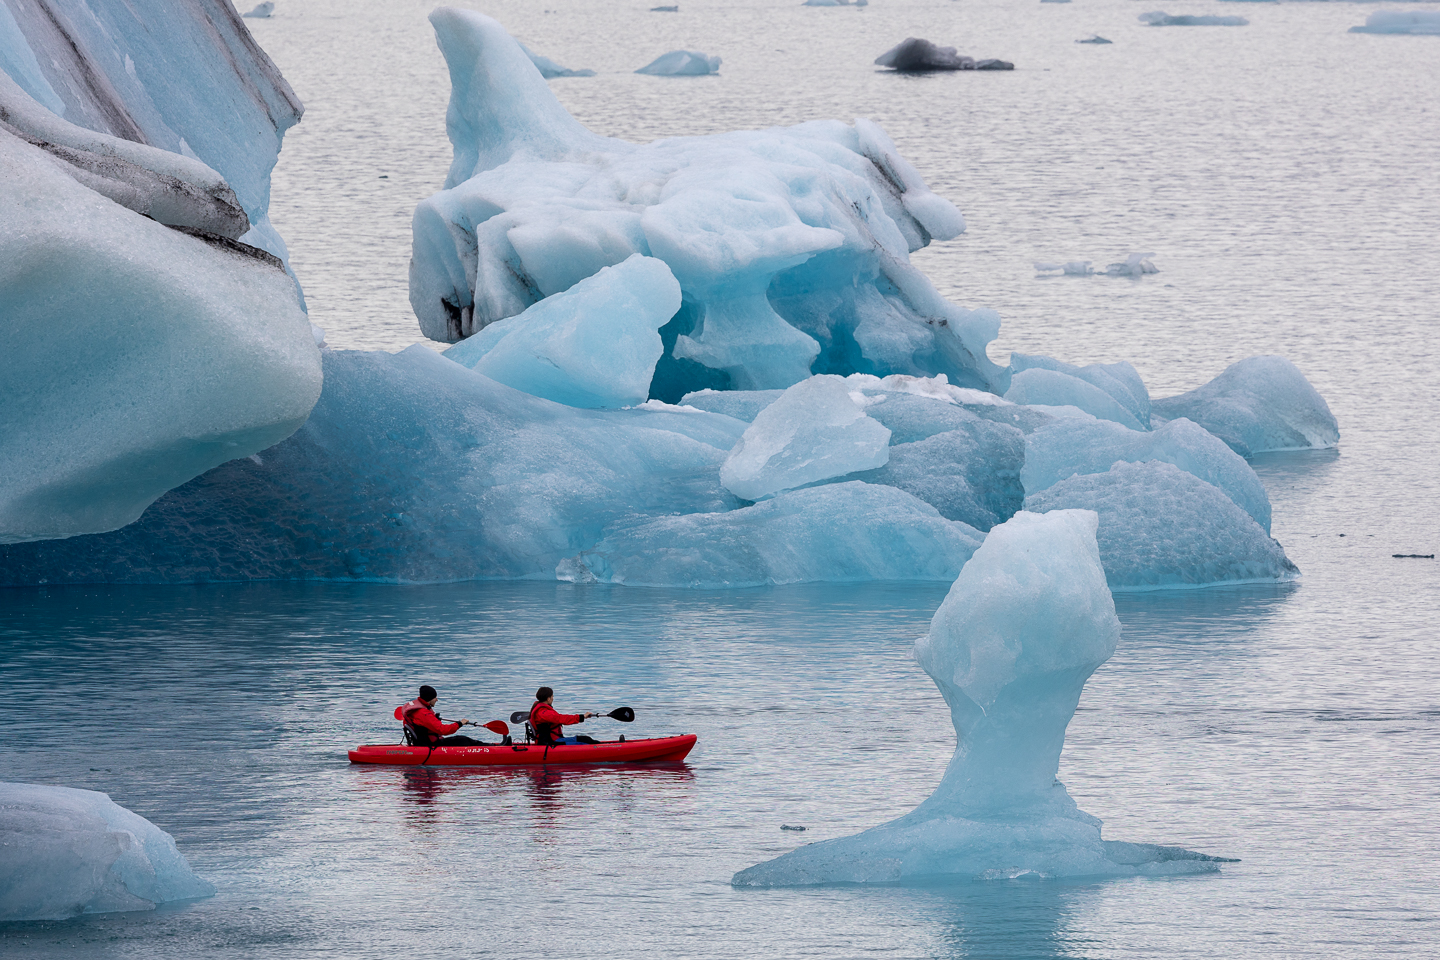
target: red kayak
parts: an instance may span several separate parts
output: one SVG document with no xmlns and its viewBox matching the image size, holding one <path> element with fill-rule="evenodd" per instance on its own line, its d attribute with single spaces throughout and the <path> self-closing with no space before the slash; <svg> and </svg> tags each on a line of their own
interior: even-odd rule
<svg viewBox="0 0 1440 960">
<path fill-rule="evenodd" d="M 695 745 L 698 736 L 688 735 L 584 744 L 545 746 L 538 744 L 427 747 L 399 745 L 363 745 L 348 752 L 349 761 L 361 764 L 414 765 L 502 766 L 654 762 L 683 760 Z"/>
</svg>

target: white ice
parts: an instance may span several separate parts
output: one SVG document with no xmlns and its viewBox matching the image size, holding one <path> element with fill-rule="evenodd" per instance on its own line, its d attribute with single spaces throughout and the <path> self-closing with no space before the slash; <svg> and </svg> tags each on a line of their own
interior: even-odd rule
<svg viewBox="0 0 1440 960">
<path fill-rule="evenodd" d="M 1222 490 L 1268 533 L 1271 525 L 1271 506 L 1265 488 L 1249 464 L 1218 438 L 1183 417 L 1152 431 L 1134 431 L 1106 420 L 1068 421 L 1034 431 L 1025 438 L 1024 465 L 1020 475 L 1026 494 L 1036 494 L 1071 476 L 1106 472 L 1117 462 L 1136 463 L 1153 460 L 1168 462 Z"/>
<path fill-rule="evenodd" d="M 81 166 L 0 128 L 0 316 L 5 317 L 6 339 L 0 365 L 0 544 L 108 531 L 130 522 L 161 494 L 224 461 L 250 455 L 284 439 L 304 421 L 321 390 L 320 355 L 293 284 L 276 258 L 218 237 L 208 241 L 165 226 L 97 192 Z M 114 149 L 128 158 L 122 177 L 99 184 L 183 182 L 200 165 L 163 153 L 153 167 L 141 166 L 162 152 L 134 145 Z M 171 212 L 199 209 L 207 192 L 177 189 L 172 203 L 156 192 L 138 194 L 150 210 L 163 206 Z M 104 158 L 111 142 L 96 135 L 89 156 Z"/>
<path fill-rule="evenodd" d="M 736 874 L 731 883 L 744 888 L 847 883 L 901 882 L 940 878 L 967 880 L 1162 875 L 1216 871 L 1216 859 L 1176 848 L 1102 840 L 1100 820 L 1081 811 L 1056 776 L 1065 733 L 1088 677 L 1113 654 L 1121 632 L 1096 545 L 1096 515 L 1079 510 L 1037 515 L 1022 512 L 992 531 L 966 564 L 915 650 L 916 659 L 944 695 L 960 743 L 935 793 L 908 815 L 853 836 L 810 844 Z"/>
<path fill-rule="evenodd" d="M 590 69 L 581 69 L 577 70 L 565 68 L 551 59 L 536 53 L 524 44 L 518 44 L 545 79 L 577 77 L 590 77 L 595 76 L 595 71 Z"/>
<path fill-rule="evenodd" d="M 0 922 L 55 920 L 86 914 L 150 910 L 162 903 L 208 897 L 214 894 L 214 887 L 194 874 L 172 837 L 147 820 L 111 801 L 106 794 L 87 790 L 6 782 L 0 788 Z"/>
<path fill-rule="evenodd" d="M 616 266 L 604 268 L 565 291 L 546 298 L 514 317 L 494 322 L 475 335 L 449 348 L 444 354 L 456 362 L 524 392 L 575 407 L 621 407 L 645 402 L 656 365 L 664 349 L 658 331 L 681 306 L 680 286 L 664 262 L 636 254 Z"/>
<path fill-rule="evenodd" d="M 1105 273 L 1109 276 L 1130 277 L 1137 278 L 1145 275 L 1158 273 L 1158 269 L 1151 260 L 1153 253 L 1130 253 L 1125 261 L 1108 264 Z"/>
<path fill-rule="evenodd" d="M 248 18 L 266 19 L 272 17 L 275 6 L 274 0 L 265 0 L 241 16 Z"/>
<path fill-rule="evenodd" d="M 1184 394 L 1151 402 L 1155 424 L 1184 416 L 1210 431 L 1244 458 L 1267 451 L 1329 448 L 1339 443 L 1338 425 L 1326 402 L 1294 364 L 1280 356 L 1257 356 L 1234 363 L 1212 381 Z"/>
<path fill-rule="evenodd" d="M 1092 261 L 1086 260 L 1082 261 L 1069 261 L 1061 263 L 1047 262 L 1035 262 L 1034 266 L 1037 272 L 1044 274 L 1059 274 L 1067 276 L 1092 276 L 1095 272 L 1091 265 Z"/>
<path fill-rule="evenodd" d="M 1171 464 L 1154 460 L 1140 463 L 1117 462 L 1105 473 L 1072 476 L 1026 498 L 1025 509 L 1034 512 L 1074 509 L 1095 510 L 1099 515 L 1099 549 L 1111 590 L 1132 590 L 1295 579 L 1299 572 L 1280 546 L 1251 516 L 1220 489 Z"/>
<path fill-rule="evenodd" d="M 565 112 L 524 53 L 497 22 L 477 13 L 443 8 L 431 16 L 453 80 L 447 128 L 456 153 L 444 191 L 422 202 L 415 212 L 410 298 L 426 336 L 453 343 L 638 252 L 665 261 L 680 283 L 685 304 L 662 332 L 667 348 L 650 395 L 670 402 L 702 388 L 783 389 L 815 373 L 945 374 L 957 385 L 991 390 L 1003 383 L 1003 372 L 984 355 L 1000 321 L 992 311 L 962 309 L 946 302 L 909 262 L 909 252 L 964 231 L 964 221 L 952 205 L 930 192 L 880 129 L 869 121 L 808 123 L 789 128 L 668 139 L 641 146 L 593 135 Z"/>
<path fill-rule="evenodd" d="M 822 374 L 797 383 L 758 414 L 721 466 L 720 479 L 725 488 L 744 500 L 757 501 L 786 490 L 882 466 L 887 462 L 890 431 L 862 411 L 844 378 Z"/>
<path fill-rule="evenodd" d="M 1162 11 L 1154 11 L 1141 14 L 1138 19 L 1152 26 L 1237 26 L 1248 25 L 1249 21 L 1243 17 L 1235 16 L 1195 15 L 1171 15 Z"/>
<path fill-rule="evenodd" d="M 721 65 L 721 58 L 717 56 L 710 56 L 697 51 L 675 50 L 662 55 L 647 65 L 636 70 L 637 74 L 661 76 L 700 76 L 717 74 Z"/>
<path fill-rule="evenodd" d="M 613 527 L 597 545 L 557 565 L 558 580 L 710 589 L 804 582 L 933 581 L 950 581 L 980 543 L 983 534 L 968 525 L 943 519 L 933 508 L 895 487 L 850 481 L 782 493 L 771 499 L 734 511 L 654 518 Z"/>
<path fill-rule="evenodd" d="M 1440 35 L 1440 11 L 1382 11 L 1368 15 L 1365 25 L 1350 28 L 1349 32 L 1355 33 L 1430 35 Z"/>
</svg>

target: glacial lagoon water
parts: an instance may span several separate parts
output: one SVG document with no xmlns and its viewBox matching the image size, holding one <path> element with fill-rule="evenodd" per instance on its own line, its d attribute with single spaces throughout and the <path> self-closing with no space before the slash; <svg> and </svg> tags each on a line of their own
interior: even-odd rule
<svg viewBox="0 0 1440 960">
<path fill-rule="evenodd" d="M 1274 351 L 1294 360 L 1332 404 L 1343 434 L 1339 450 L 1257 459 L 1274 506 L 1274 533 L 1305 575 L 1295 584 L 1120 595 L 1121 649 L 1091 680 L 1069 734 L 1059 776 L 1112 839 L 1164 842 L 1242 859 L 1210 877 L 1101 883 L 999 882 L 923 888 L 732 891 L 732 872 L 807 841 L 848 834 L 911 809 L 938 781 L 955 743 L 941 698 L 908 653 L 945 591 L 941 585 L 813 586 L 709 594 L 540 583 L 422 586 L 269 583 L 157 588 L 69 587 L 0 591 L 0 777 L 99 789 L 168 830 L 218 896 L 177 910 L 0 928 L 5 957 L 389 957 L 416 950 L 443 957 L 1425 957 L 1440 954 L 1440 746 L 1440 565 L 1392 554 L 1435 553 L 1440 537 L 1437 323 L 1440 276 L 1427 262 L 1440 212 L 1440 106 L 1440 38 L 1347 35 L 1374 7 L 1347 3 L 1243 4 L 1248 28 L 1150 28 L 1134 18 L 1151 7 L 1119 0 L 1042 4 L 988 0 L 874 0 L 866 9 L 682 0 L 679 14 L 548 0 L 483 6 L 541 54 L 599 75 L 551 83 L 565 104 L 596 131 L 637 140 L 829 117 L 872 116 L 969 220 L 969 233 L 914 258 L 953 300 L 998 308 L 1006 321 L 991 355 L 1037 351 L 1075 362 L 1131 360 L 1159 397 L 1195 386 L 1244 356 Z M 336 346 L 394 350 L 419 339 L 404 296 L 410 208 L 444 179 L 446 79 L 419 2 L 289 1 L 251 27 L 310 108 L 277 168 L 272 211 L 317 319 Z M 546 681 L 574 708 L 636 707 L 632 736 L 684 730 L 702 737 L 687 765 L 646 771 L 485 772 L 351 769 L 342 749 L 394 735 L 390 712 L 423 679 L 440 686 L 445 716 L 502 717 Z M 909 34 L 1017 62 L 1013 73 L 893 77 L 869 61 Z M 1162 272 L 1139 280 L 1035 277 L 1033 260 L 1117 260 L 1151 251 Z M 719 77 L 636 77 L 630 71 L 677 46 L 723 56 Z M 1232 14 L 1242 5 L 1196 0 L 1169 12 Z M 1075 45 L 1095 31 L 1114 45 Z"/>
</svg>

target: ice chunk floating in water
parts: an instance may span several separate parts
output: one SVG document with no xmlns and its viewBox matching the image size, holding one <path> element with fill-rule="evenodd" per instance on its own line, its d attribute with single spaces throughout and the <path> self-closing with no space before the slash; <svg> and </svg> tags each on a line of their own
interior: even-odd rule
<svg viewBox="0 0 1440 960">
<path fill-rule="evenodd" d="M 1013 70 L 1013 64 L 996 59 L 977 60 L 969 56 L 959 55 L 954 47 L 941 47 L 926 39 L 910 37 L 875 59 L 875 65 L 891 68 L 898 72 L 924 72 L 970 70 Z"/>
<path fill-rule="evenodd" d="M 252 18 L 263 19 L 272 17 L 275 6 L 273 0 L 264 0 L 264 2 L 258 4 L 249 11 L 242 15 L 246 18 Z"/>
<path fill-rule="evenodd" d="M 1073 509 L 1040 516 L 1022 512 L 992 531 L 965 566 L 934 618 L 928 635 L 916 641 L 916 658 L 944 695 L 960 742 L 936 792 L 910 814 L 857 835 L 808 845 L 737 873 L 731 882 L 743 888 L 843 883 L 899 882 L 943 878 L 967 880 L 1157 875 L 1214 872 L 1220 859 L 1176 848 L 1102 840 L 1100 820 L 1081 811 L 1056 777 L 1065 732 L 1089 676 L 1113 654 L 1121 632 L 1096 546 L 1096 515 Z"/>
<path fill-rule="evenodd" d="M 86 790 L 18 783 L 0 783 L 0 922 L 62 919 L 83 914 L 151 910 L 161 903 L 212 896 L 215 888 L 194 874 L 171 836 L 145 819 L 111 801 L 107 794 Z"/>
<path fill-rule="evenodd" d="M 1335 447 L 1339 440 L 1338 425 L 1326 402 L 1294 364 L 1280 356 L 1259 356 L 1236 362 L 1209 383 L 1179 396 L 1153 401 L 1152 408 L 1155 422 L 1183 417 L 1192 420 L 1227 443 L 1235 452 L 1245 457 L 1268 451 Z"/>
<path fill-rule="evenodd" d="M 668 139 L 641 146 L 592 134 L 566 113 L 523 52 L 498 23 L 478 13 L 442 8 L 431 17 L 453 81 L 446 126 L 455 151 L 445 190 L 419 204 L 415 213 L 410 298 L 426 336 L 456 342 L 637 253 L 664 260 L 680 284 L 684 303 L 661 333 L 665 349 L 649 396 L 670 402 L 700 388 L 783 389 L 816 373 L 947 374 L 953 384 L 1003 390 L 1005 373 L 985 356 L 985 346 L 998 332 L 999 317 L 990 311 L 962 309 L 945 301 L 909 261 L 910 252 L 965 229 L 958 210 L 926 188 L 920 176 L 874 123 L 813 122 L 790 128 Z"/>
<path fill-rule="evenodd" d="M 1349 32 L 1356 33 L 1426 35 L 1440 35 L 1440 11 L 1381 11 L 1368 16 L 1365 25 L 1350 28 Z"/>
<path fill-rule="evenodd" d="M 1153 26 L 1237 26 L 1248 25 L 1249 21 L 1243 17 L 1235 16 L 1195 15 L 1171 15 L 1162 11 L 1154 11 L 1139 15 L 1138 20 Z"/>
<path fill-rule="evenodd" d="M 661 76 L 704 76 L 718 73 L 721 63 L 721 58 L 694 51 L 676 50 L 665 54 L 643 67 L 636 70 L 637 74 Z"/>
</svg>

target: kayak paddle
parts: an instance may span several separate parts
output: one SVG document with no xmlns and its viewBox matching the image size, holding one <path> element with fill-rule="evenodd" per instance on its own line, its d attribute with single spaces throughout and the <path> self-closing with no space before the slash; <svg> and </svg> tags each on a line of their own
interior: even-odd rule
<svg viewBox="0 0 1440 960">
<path fill-rule="evenodd" d="M 635 714 L 633 709 L 628 707 L 621 707 L 607 714 L 597 714 L 597 717 L 604 717 L 626 723 L 634 722 Z M 510 722 L 516 724 L 527 721 L 530 715 L 528 711 L 517 711 L 511 714 Z"/>
</svg>

